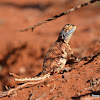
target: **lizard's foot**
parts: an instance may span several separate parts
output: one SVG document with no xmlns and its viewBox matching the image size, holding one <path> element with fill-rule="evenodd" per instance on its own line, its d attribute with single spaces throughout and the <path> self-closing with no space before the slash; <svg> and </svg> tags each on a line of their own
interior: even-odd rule
<svg viewBox="0 0 100 100">
<path fill-rule="evenodd" d="M 75 60 L 76 62 L 80 62 L 80 59 L 76 57 Z"/>
<path fill-rule="evenodd" d="M 71 56 L 73 59 L 74 60 L 77 62 L 81 62 L 79 61 L 81 60 L 72 54 L 71 55 Z"/>
<path fill-rule="evenodd" d="M 83 61 L 81 60 L 85 61 L 89 61 L 93 56 L 84 56 L 86 57 L 79 58 L 75 57 L 75 61 L 78 62 Z"/>
<path fill-rule="evenodd" d="M 92 58 L 94 56 L 86 56 L 81 58 L 80 57 L 80 61 L 84 60 L 85 61 L 89 61 L 91 57 Z"/>
</svg>

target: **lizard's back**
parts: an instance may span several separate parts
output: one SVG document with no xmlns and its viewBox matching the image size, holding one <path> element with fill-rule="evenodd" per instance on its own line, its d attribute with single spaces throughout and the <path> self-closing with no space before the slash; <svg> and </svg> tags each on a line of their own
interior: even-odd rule
<svg viewBox="0 0 100 100">
<path fill-rule="evenodd" d="M 52 73 L 57 73 L 62 69 L 63 69 L 66 63 L 68 57 L 68 53 L 70 50 L 70 49 L 69 45 L 65 43 L 60 41 L 61 42 L 57 41 L 56 41 L 48 51 L 44 59 L 43 68 L 43 74 Z"/>
</svg>

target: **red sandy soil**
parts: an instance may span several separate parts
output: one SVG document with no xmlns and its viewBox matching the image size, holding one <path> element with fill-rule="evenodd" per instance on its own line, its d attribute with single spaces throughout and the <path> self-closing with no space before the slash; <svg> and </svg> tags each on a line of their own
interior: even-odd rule
<svg viewBox="0 0 100 100">
<path fill-rule="evenodd" d="M 39 73 L 42 69 L 43 63 L 43 59 L 47 51 L 54 42 L 56 41 L 61 30 L 65 24 L 73 24 L 77 26 L 77 28 L 70 41 L 70 45 L 74 53 L 77 57 L 82 57 L 90 55 L 94 56 L 88 60 L 90 61 L 82 61 L 78 63 L 72 65 L 73 69 L 69 72 L 66 72 L 62 74 L 54 75 L 51 79 L 55 79 L 55 80 L 49 83 L 45 84 L 40 84 L 26 88 L 24 88 L 15 92 L 16 93 L 8 97 L 6 97 L 0 98 L 0 100 L 100 100 L 100 17 L 100 13 L 99 11 L 100 7 L 100 3 L 98 2 L 78 10 L 70 13 L 62 17 L 61 17 L 54 21 L 49 22 L 36 28 L 32 33 L 31 29 L 26 32 L 19 32 L 20 29 L 23 29 L 30 26 L 35 24 L 41 21 L 43 21 L 53 16 L 58 14 L 86 1 L 87 0 L 81 0 L 77 1 L 73 0 L 18 0 L 0 0 L 0 88 L 1 92 L 6 90 L 5 86 L 11 87 L 16 86 L 19 82 L 14 81 L 14 77 L 9 75 L 9 72 L 12 72 L 22 77 L 32 77 Z M 64 66 L 67 67 L 68 65 Z"/>
</svg>

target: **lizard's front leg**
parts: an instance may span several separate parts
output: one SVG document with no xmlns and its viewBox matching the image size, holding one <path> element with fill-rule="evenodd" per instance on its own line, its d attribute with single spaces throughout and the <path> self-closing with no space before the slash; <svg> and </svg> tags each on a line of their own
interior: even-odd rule
<svg viewBox="0 0 100 100">
<path fill-rule="evenodd" d="M 72 64 L 76 62 L 77 62 L 81 61 L 75 56 L 74 56 L 72 51 L 71 50 L 68 54 L 69 58 L 68 56 L 66 63 L 68 66 L 63 68 L 62 71 L 62 73 L 71 71 L 73 68 Z"/>
<path fill-rule="evenodd" d="M 70 50 L 66 52 L 69 52 L 67 53 L 68 55 L 68 59 L 72 59 L 74 61 L 79 62 L 81 60 L 73 54 L 73 52 L 70 47 L 68 43 L 68 47 L 65 49 L 69 49 Z"/>
<path fill-rule="evenodd" d="M 91 56 L 86 56 L 81 58 L 77 58 L 72 52 L 70 56 L 71 57 L 74 59 L 75 59 L 76 63 L 77 62 L 83 61 L 81 60 L 87 61 L 91 58 L 93 57 Z"/>
</svg>

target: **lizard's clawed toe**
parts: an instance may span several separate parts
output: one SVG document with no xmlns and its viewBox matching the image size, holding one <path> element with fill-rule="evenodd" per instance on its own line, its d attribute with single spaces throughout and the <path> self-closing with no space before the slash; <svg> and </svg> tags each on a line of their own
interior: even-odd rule
<svg viewBox="0 0 100 100">
<path fill-rule="evenodd" d="M 80 59 L 78 58 L 76 58 L 76 62 L 80 62 Z"/>
</svg>

